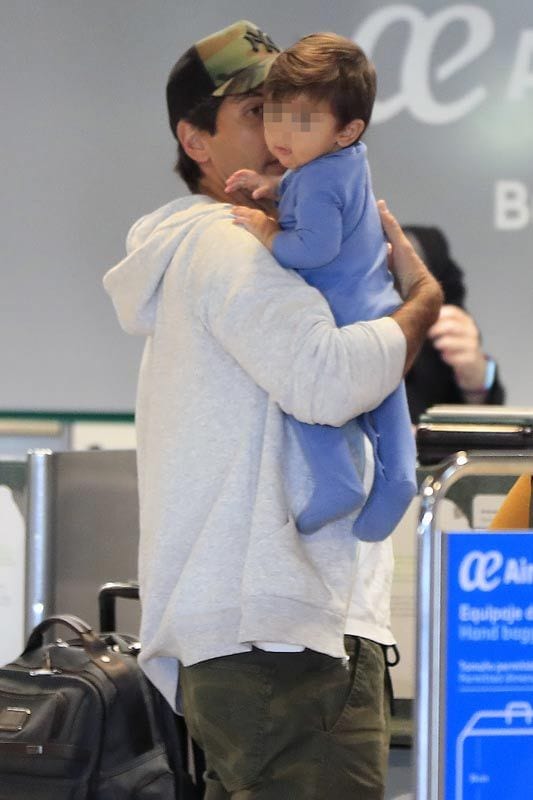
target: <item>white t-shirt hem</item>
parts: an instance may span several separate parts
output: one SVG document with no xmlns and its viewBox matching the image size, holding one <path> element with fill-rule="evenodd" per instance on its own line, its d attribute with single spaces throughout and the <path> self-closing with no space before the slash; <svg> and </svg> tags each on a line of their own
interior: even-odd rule
<svg viewBox="0 0 533 800">
<path fill-rule="evenodd" d="M 396 641 L 392 633 L 389 629 L 378 626 L 372 624 L 359 621 L 353 621 L 347 626 L 346 635 L 356 636 L 370 640 L 383 645 L 395 645 Z"/>
</svg>

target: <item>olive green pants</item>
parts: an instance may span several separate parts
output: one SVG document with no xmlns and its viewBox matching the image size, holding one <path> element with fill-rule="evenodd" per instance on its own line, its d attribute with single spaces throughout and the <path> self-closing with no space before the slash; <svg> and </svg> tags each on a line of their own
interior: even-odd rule
<svg viewBox="0 0 533 800">
<path fill-rule="evenodd" d="M 349 663 L 308 650 L 301 653 L 272 653 L 253 648 L 251 652 L 204 661 L 180 670 L 180 684 L 185 717 L 191 735 L 204 750 L 206 761 L 206 800 L 383 800 L 389 740 L 390 682 L 382 646 L 365 639 L 346 637 Z"/>
</svg>

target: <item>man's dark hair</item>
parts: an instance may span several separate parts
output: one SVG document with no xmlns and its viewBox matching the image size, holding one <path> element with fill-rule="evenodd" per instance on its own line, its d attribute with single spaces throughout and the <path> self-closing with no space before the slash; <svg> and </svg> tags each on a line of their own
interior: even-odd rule
<svg viewBox="0 0 533 800">
<path fill-rule="evenodd" d="M 360 47 L 350 40 L 332 33 L 320 33 L 307 36 L 280 54 L 275 61 L 265 82 L 265 96 L 275 102 L 291 99 L 301 94 L 319 102 L 324 100 L 328 102 L 332 112 L 341 128 L 354 119 L 361 119 L 368 126 L 376 94 L 376 71 Z"/>
<path fill-rule="evenodd" d="M 218 111 L 225 97 L 209 96 L 203 100 L 184 117 L 185 120 L 200 130 L 206 131 L 211 135 L 216 134 Z M 174 170 L 184 181 L 191 192 L 194 193 L 198 191 L 200 180 L 202 176 L 201 168 L 196 161 L 189 157 L 178 140 L 178 152 Z"/>
</svg>

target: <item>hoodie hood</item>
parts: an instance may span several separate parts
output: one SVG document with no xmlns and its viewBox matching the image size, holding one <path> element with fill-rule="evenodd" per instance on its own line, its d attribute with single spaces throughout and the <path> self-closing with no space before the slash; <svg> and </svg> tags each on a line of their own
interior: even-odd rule
<svg viewBox="0 0 533 800">
<path fill-rule="evenodd" d="M 126 241 L 126 257 L 106 273 L 103 279 L 104 288 L 111 298 L 121 326 L 128 334 L 149 335 L 153 333 L 162 279 L 182 241 L 195 226 L 213 213 L 215 207 L 220 208 L 220 204 L 207 196 L 195 195 L 173 201 L 138 220 L 129 231 Z"/>
</svg>

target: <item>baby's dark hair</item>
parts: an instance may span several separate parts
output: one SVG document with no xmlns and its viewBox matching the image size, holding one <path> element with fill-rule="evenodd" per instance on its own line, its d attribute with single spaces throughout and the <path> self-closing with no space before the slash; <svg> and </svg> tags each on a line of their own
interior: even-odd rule
<svg viewBox="0 0 533 800">
<path fill-rule="evenodd" d="M 361 119 L 368 127 L 376 94 L 376 75 L 375 68 L 358 45 L 350 40 L 333 33 L 316 33 L 303 38 L 280 54 L 276 59 L 265 82 L 265 96 L 275 102 L 292 99 L 302 93 L 311 99 L 319 102 L 325 100 L 330 104 L 331 110 L 341 128 L 354 119 Z"/>
</svg>

